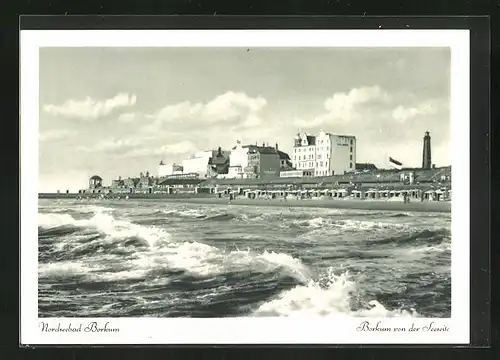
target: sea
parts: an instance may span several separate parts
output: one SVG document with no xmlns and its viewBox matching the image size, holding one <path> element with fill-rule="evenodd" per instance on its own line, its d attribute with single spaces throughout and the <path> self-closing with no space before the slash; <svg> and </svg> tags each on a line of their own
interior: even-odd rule
<svg viewBox="0 0 500 360">
<path fill-rule="evenodd" d="M 451 317 L 451 213 L 423 213 L 292 207 L 217 205 L 168 202 L 157 200 L 102 200 L 40 199 L 39 203 L 38 228 L 38 317 L 188 317 L 195 318 L 228 317 L 330 316 L 365 317 Z"/>
</svg>

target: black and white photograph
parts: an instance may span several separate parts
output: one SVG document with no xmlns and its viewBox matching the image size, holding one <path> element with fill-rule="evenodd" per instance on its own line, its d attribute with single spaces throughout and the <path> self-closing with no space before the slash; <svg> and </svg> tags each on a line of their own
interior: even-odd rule
<svg viewBox="0 0 500 360">
<path fill-rule="evenodd" d="M 305 46 L 298 44 L 274 46 L 259 41 L 219 43 L 204 46 L 199 38 L 190 45 L 109 45 L 93 36 L 96 45 L 40 45 L 38 52 L 37 107 L 31 110 L 38 120 L 21 118 L 36 130 L 32 180 L 37 222 L 36 255 L 36 312 L 42 332 L 63 326 L 49 319 L 89 318 L 109 332 L 120 318 L 161 319 L 329 319 L 334 322 L 352 319 L 351 333 L 373 333 L 384 321 L 427 320 L 428 336 L 452 332 L 444 322 L 456 316 L 452 280 L 456 281 L 452 261 L 457 240 L 468 243 L 467 222 L 456 223 L 455 201 L 468 195 L 461 184 L 464 164 L 457 164 L 456 126 L 468 127 L 468 115 L 453 109 L 452 103 L 454 67 L 451 44 L 391 44 L 388 38 L 379 45 L 362 45 L 367 36 L 353 36 L 353 46 L 342 40 L 339 45 Z M 460 274 L 468 276 L 466 263 Z"/>
</svg>

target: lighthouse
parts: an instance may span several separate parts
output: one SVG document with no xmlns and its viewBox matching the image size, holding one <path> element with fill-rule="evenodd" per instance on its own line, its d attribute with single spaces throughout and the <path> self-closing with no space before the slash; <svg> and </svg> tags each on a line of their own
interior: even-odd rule
<svg viewBox="0 0 500 360">
<path fill-rule="evenodd" d="M 432 164 L 431 159 L 431 138 L 429 132 L 430 131 L 426 131 L 423 140 L 423 148 L 422 169 L 431 169 Z"/>
</svg>

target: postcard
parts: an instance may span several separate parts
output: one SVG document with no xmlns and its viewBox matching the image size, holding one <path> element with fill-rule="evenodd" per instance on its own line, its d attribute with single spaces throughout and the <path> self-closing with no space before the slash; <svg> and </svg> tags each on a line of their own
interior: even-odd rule
<svg viewBox="0 0 500 360">
<path fill-rule="evenodd" d="M 21 31 L 21 343 L 28 344 L 465 344 L 469 343 L 469 36 L 468 30 L 93 30 Z"/>
</svg>

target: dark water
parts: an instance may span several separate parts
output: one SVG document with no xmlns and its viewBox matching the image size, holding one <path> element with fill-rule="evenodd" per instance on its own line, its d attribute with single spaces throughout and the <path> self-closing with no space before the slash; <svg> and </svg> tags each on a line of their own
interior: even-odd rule
<svg viewBox="0 0 500 360">
<path fill-rule="evenodd" d="M 133 317 L 137 316 L 168 317 L 286 316 L 294 315 L 450 317 L 451 308 L 451 289 L 450 214 L 383 212 L 379 211 L 216 205 L 176 204 L 149 200 L 109 201 L 39 200 L 39 316 L 66 317 Z"/>
</svg>

